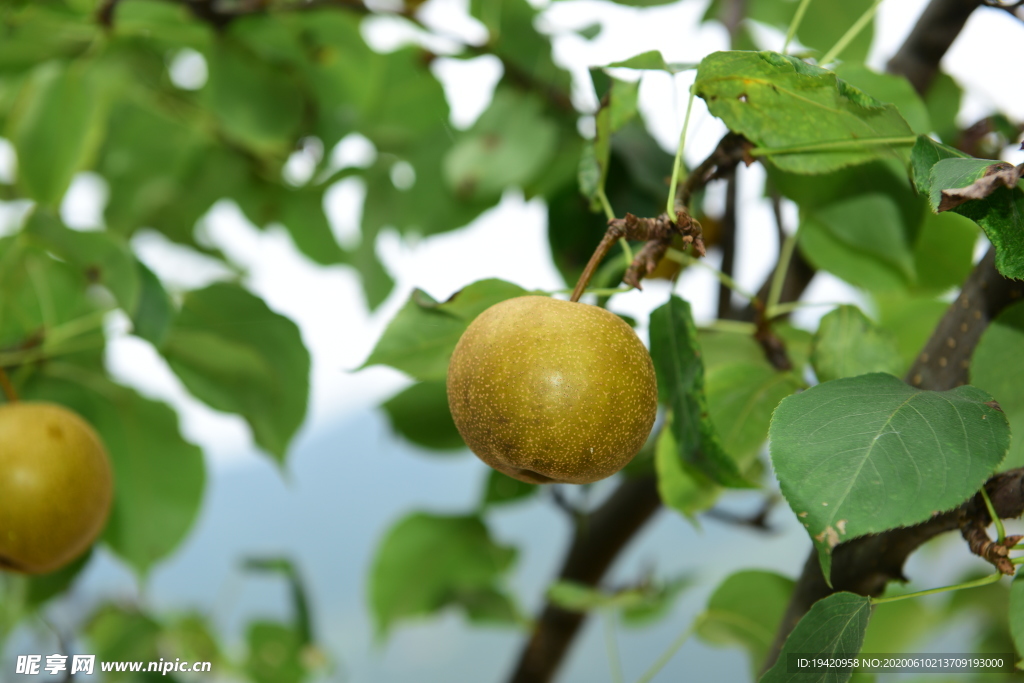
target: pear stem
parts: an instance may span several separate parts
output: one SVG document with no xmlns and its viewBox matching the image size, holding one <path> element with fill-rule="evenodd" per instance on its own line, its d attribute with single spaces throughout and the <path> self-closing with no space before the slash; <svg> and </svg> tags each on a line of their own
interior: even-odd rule
<svg viewBox="0 0 1024 683">
<path fill-rule="evenodd" d="M 612 246 L 619 240 L 622 235 L 615 230 L 609 229 L 604 236 L 598 246 L 595 250 L 579 278 L 575 287 L 570 297 L 570 302 L 578 302 L 594 274 L 602 261 Z"/>
<path fill-rule="evenodd" d="M 19 399 L 18 395 L 3 368 L 0 366 L 0 388 L 9 403 L 16 403 Z"/>
</svg>

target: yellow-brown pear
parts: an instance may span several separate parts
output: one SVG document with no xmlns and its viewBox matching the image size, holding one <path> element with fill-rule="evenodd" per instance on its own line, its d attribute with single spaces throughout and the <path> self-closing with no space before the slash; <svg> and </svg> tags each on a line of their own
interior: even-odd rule
<svg viewBox="0 0 1024 683">
<path fill-rule="evenodd" d="M 58 405 L 42 402 L 17 402 L 0 405 L 0 568 L 31 574 L 49 573 L 71 562 L 91 545 L 104 527 L 112 502 L 112 471 L 105 448 L 93 428 L 78 415 Z"/>
<path fill-rule="evenodd" d="M 451 358 L 447 379 L 449 405 L 457 428 L 471 450 L 486 463 L 505 474 L 530 483 L 590 483 L 612 475 L 626 465 L 643 446 L 652 429 L 657 409 L 657 383 L 650 355 L 633 330 L 619 317 L 599 307 L 538 296 L 524 296 L 500 302 L 480 314 L 462 335 Z"/>
</svg>

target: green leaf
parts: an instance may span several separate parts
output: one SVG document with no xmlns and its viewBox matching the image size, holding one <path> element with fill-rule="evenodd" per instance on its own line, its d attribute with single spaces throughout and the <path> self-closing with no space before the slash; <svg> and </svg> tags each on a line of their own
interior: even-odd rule
<svg viewBox="0 0 1024 683">
<path fill-rule="evenodd" d="M 978 227 L 970 220 L 953 212 L 937 214 L 925 211 L 914 249 L 914 260 L 917 280 L 915 289 L 927 292 L 943 293 L 951 288 L 961 286 L 973 268 L 973 250 L 978 238 Z"/>
<path fill-rule="evenodd" d="M 540 491 L 540 487 L 508 476 L 491 468 L 487 468 L 487 477 L 481 508 L 521 501 L 534 496 Z"/>
<path fill-rule="evenodd" d="M 455 425 L 449 410 L 445 380 L 433 380 L 412 385 L 387 401 L 382 406 L 389 418 L 393 430 L 413 443 L 434 450 L 463 451 L 466 446 Z"/>
<path fill-rule="evenodd" d="M 789 673 L 789 654 L 798 654 L 824 658 L 833 656 L 852 657 L 860 652 L 871 613 L 869 598 L 846 592 L 839 592 L 817 601 L 795 627 L 787 639 L 774 666 L 760 678 L 760 683 L 844 683 L 850 679 L 851 670 L 835 669 L 820 672 Z"/>
<path fill-rule="evenodd" d="M 168 334 L 160 351 L 191 393 L 215 409 L 242 415 L 251 427 L 256 443 L 282 463 L 290 441 L 305 418 L 309 389 L 310 358 L 298 328 L 292 321 L 270 310 L 262 300 L 238 285 L 217 283 L 186 294 L 174 325 Z"/>
<path fill-rule="evenodd" d="M 51 599 L 68 591 L 93 555 L 91 549 L 69 564 L 51 573 L 27 577 L 28 587 L 26 598 L 27 606 L 41 606 Z"/>
<path fill-rule="evenodd" d="M 160 658 L 158 642 L 161 628 L 160 624 L 149 617 L 135 610 L 108 603 L 94 613 L 85 628 L 85 634 L 90 646 L 90 652 L 94 652 L 100 661 L 156 661 Z M 110 680 L 138 680 L 139 676 L 135 674 L 119 675 L 111 672 Z"/>
<path fill-rule="evenodd" d="M 944 392 L 919 391 L 890 375 L 879 373 L 827 382 L 784 400 L 775 411 L 770 430 L 770 455 L 784 496 L 815 542 L 826 579 L 830 576 L 831 549 L 838 543 L 870 533 L 921 522 L 939 511 L 950 509 L 972 496 L 1003 460 L 1010 442 L 1006 418 L 993 404 L 989 394 L 968 385 Z"/>
<path fill-rule="evenodd" d="M 384 536 L 376 552 L 369 580 L 369 597 L 378 637 L 384 637 L 397 620 L 434 613 L 449 605 L 466 606 L 467 600 L 472 603 L 480 591 L 495 589 L 502 575 L 510 568 L 516 556 L 515 548 L 495 544 L 483 521 L 477 516 L 442 516 L 423 513 L 412 513 L 395 524 Z M 414 568 L 416 580 L 410 580 L 410 571 Z"/>
<path fill-rule="evenodd" d="M 135 264 L 140 287 L 138 303 L 134 311 L 130 313 L 133 325 L 133 333 L 159 347 L 163 342 L 173 323 L 176 312 L 169 296 L 158 277 L 139 260 Z"/>
<path fill-rule="evenodd" d="M 24 228 L 24 232 L 36 239 L 49 251 L 74 267 L 80 274 L 83 282 L 101 284 L 111 291 L 121 308 L 130 314 L 137 309 L 140 285 L 136 261 L 126 241 L 118 236 L 105 232 L 80 232 L 67 228 L 53 212 L 36 209 L 29 217 Z"/>
<path fill-rule="evenodd" d="M 491 306 L 510 298 L 526 295 L 527 291 L 513 284 L 497 279 L 487 279 L 471 284 L 451 296 L 447 301 L 439 303 L 421 290 L 414 290 L 408 301 L 391 321 L 369 357 L 362 367 L 378 364 L 388 365 L 402 371 L 419 380 L 444 379 L 447 373 L 448 362 L 458 340 L 475 317 Z"/>
<path fill-rule="evenodd" d="M 702 331 L 699 338 L 706 370 L 705 385 L 710 417 L 720 436 L 724 448 L 743 470 L 753 462 L 767 439 L 768 429 L 772 413 L 782 399 L 805 386 L 799 375 L 801 365 L 797 345 L 786 339 L 787 349 L 795 367 L 793 371 L 779 372 L 768 362 L 760 345 L 750 335 Z"/>
<path fill-rule="evenodd" d="M 884 194 L 866 193 L 819 208 L 804 217 L 799 236 L 801 250 L 812 264 L 821 269 L 827 270 L 857 286 L 873 289 L 890 289 L 910 286 L 916 279 L 914 255 L 897 203 Z"/>
<path fill-rule="evenodd" d="M 200 449 L 184 440 L 179 431 L 177 416 L 168 405 L 144 398 L 133 391 L 115 384 L 102 375 L 65 363 L 51 361 L 43 374 L 37 374 L 21 389 L 25 399 L 52 401 L 68 407 L 78 413 L 96 429 L 107 449 L 113 465 L 115 485 L 113 507 L 102 539 L 139 573 L 145 575 L 156 563 L 169 555 L 187 535 L 199 511 L 205 480 L 204 466 Z"/>
<path fill-rule="evenodd" d="M 878 327 L 855 306 L 845 305 L 837 308 L 823 317 L 815 334 L 812 355 L 812 363 L 819 381 L 823 382 L 875 372 L 883 372 L 899 376 L 903 370 L 903 363 L 894 338 L 886 331 Z"/>
<path fill-rule="evenodd" d="M 659 401 L 669 406 L 673 415 L 672 428 L 681 461 L 718 484 L 733 487 L 747 487 L 752 486 L 740 474 L 736 463 L 726 454 L 708 414 L 707 400 L 704 390 L 704 370 L 695 326 L 689 304 L 673 295 L 669 302 L 655 310 L 650 316 L 650 339 L 651 353 L 658 379 Z"/>
<path fill-rule="evenodd" d="M 905 159 L 908 149 L 887 141 L 906 138 L 913 133 L 894 106 L 882 104 L 868 95 L 838 79 L 833 73 L 795 58 L 771 52 L 716 52 L 704 58 L 698 70 L 693 92 L 707 101 L 710 112 L 723 120 L 729 129 L 742 134 L 760 148 L 765 149 L 767 158 L 784 170 L 801 173 L 821 173 L 881 158 Z M 820 150 L 788 153 L 769 153 L 773 149 L 802 148 L 813 145 L 824 145 Z"/>
<path fill-rule="evenodd" d="M 845 62 L 834 69 L 834 73 L 845 82 L 863 91 L 883 103 L 890 103 L 894 105 L 915 134 L 928 134 L 932 129 L 928 110 L 921 98 L 907 79 L 899 75 L 875 72 L 864 65 L 852 62 Z"/>
<path fill-rule="evenodd" d="M 706 609 L 698 618 L 698 627 L 696 633 L 701 639 L 713 645 L 742 647 L 749 655 L 752 672 L 759 671 L 766 655 L 770 648 L 794 587 L 793 580 L 772 572 L 756 570 L 745 570 L 730 575 L 712 593 Z"/>
<path fill-rule="evenodd" d="M 537 98 L 525 96 L 510 88 L 502 88 L 497 91 L 491 104 L 470 130 L 452 146 L 444 161 L 444 175 L 450 189 L 458 197 L 477 201 L 496 200 L 506 188 L 526 185 L 542 172 L 554 154 L 558 137 L 556 125 L 544 115 L 541 101 Z"/>
<path fill-rule="evenodd" d="M 286 557 L 265 557 L 261 558 L 251 558 L 245 561 L 244 568 L 251 571 L 275 573 L 283 577 L 289 586 L 292 600 L 292 610 L 294 614 L 293 625 L 301 645 L 307 645 L 313 641 L 313 628 L 306 588 L 301 576 L 294 563 Z"/>
<path fill-rule="evenodd" d="M 882 294 L 875 293 L 875 301 L 878 307 L 880 326 L 891 332 L 897 343 L 904 367 L 910 367 L 931 335 L 939 321 L 948 308 L 947 302 L 927 297 L 912 297 L 900 292 L 893 291 Z"/>
<path fill-rule="evenodd" d="M 35 68 L 23 86 L 8 124 L 7 134 L 14 146 L 18 159 L 18 182 L 25 194 L 45 206 L 55 207 L 66 191 L 75 173 L 87 166 L 103 135 L 104 98 L 101 74 L 88 70 L 81 65 L 70 67 L 58 62 L 48 62 Z"/>
<path fill-rule="evenodd" d="M 925 136 L 919 136 L 911 152 L 911 173 L 913 181 L 918 193 L 927 198 L 930 194 L 931 184 L 931 171 L 934 165 L 940 160 L 953 158 L 972 159 L 969 155 L 955 148 L 937 142 Z"/>
<path fill-rule="evenodd" d="M 349 261 L 349 255 L 339 246 L 325 212 L 323 193 L 322 189 L 301 189 L 283 192 L 280 220 L 288 230 L 297 248 L 305 255 L 319 265 L 332 265 Z"/>
<path fill-rule="evenodd" d="M 679 457 L 679 447 L 671 428 L 663 428 L 658 437 L 655 452 L 655 467 L 660 498 L 665 505 L 676 510 L 692 521 L 696 520 L 696 513 L 712 508 L 721 493 L 721 488 L 695 468 L 687 467 Z"/>
<path fill-rule="evenodd" d="M 954 141 L 960 130 L 955 120 L 960 108 L 963 91 L 956 81 L 947 74 L 939 72 L 936 76 L 929 87 L 925 97 L 925 102 L 932 125 L 932 131 L 938 134 L 940 140 L 950 142 Z"/>
<path fill-rule="evenodd" d="M 579 183 L 581 192 L 590 202 L 590 209 L 595 212 L 601 210 L 600 193 L 604 191 L 609 171 L 612 145 L 612 136 L 636 115 L 639 82 L 629 82 L 609 78 L 610 88 L 603 98 L 595 120 L 596 130 L 594 138 L 585 145 L 579 166 Z"/>
<path fill-rule="evenodd" d="M 624 621 L 636 625 L 649 622 L 659 617 L 678 594 L 693 583 L 691 578 L 684 576 L 662 585 L 647 584 L 610 592 L 574 581 L 559 580 L 549 587 L 547 597 L 553 603 L 569 611 L 584 612 L 595 610 L 622 610 Z"/>
<path fill-rule="evenodd" d="M 659 50 L 650 50 L 625 60 L 614 62 L 607 65 L 607 68 L 626 68 L 638 70 L 658 70 L 673 74 L 697 68 L 697 64 L 675 63 L 667 63 Z"/>
<path fill-rule="evenodd" d="M 1011 584 L 1009 606 L 1009 622 L 1010 630 L 1017 653 L 1024 653 L 1024 581 L 1019 573 Z M 1020 668 L 1020 662 L 1017 667 Z"/>
<path fill-rule="evenodd" d="M 1024 366 L 1021 362 L 1020 353 L 1024 346 L 1024 302 L 1018 302 L 1003 310 L 984 331 L 972 356 L 970 368 L 971 383 L 992 394 L 1004 412 L 1014 435 L 1008 457 L 999 469 L 1004 470 L 1024 466 Z"/>
<path fill-rule="evenodd" d="M 288 152 L 301 124 L 305 102 L 304 94 L 294 78 L 286 71 L 261 59 L 230 39 L 223 39 L 214 43 L 207 55 L 209 78 L 204 90 L 207 105 L 219 120 L 225 135 L 249 147 L 258 153 L 282 156 Z"/>
<path fill-rule="evenodd" d="M 908 599 L 876 605 L 872 612 L 872 617 L 866 633 L 862 650 L 867 653 L 896 653 L 913 652 L 912 648 L 922 642 L 923 638 L 941 624 L 941 614 L 927 602 L 919 599 Z M 886 591 L 886 595 L 890 596 L 898 593 Z"/>
<path fill-rule="evenodd" d="M 984 199 L 969 200 L 953 208 L 957 213 L 973 220 L 981 226 L 996 250 L 996 266 L 1000 273 L 1009 278 L 1024 279 L 1024 192 L 1019 185 L 1012 188 L 999 187 Z M 929 197 L 933 210 L 939 211 L 944 190 L 966 187 L 989 173 L 995 165 L 1009 166 L 1002 162 L 978 159 L 946 158 L 938 161 L 931 168 L 929 175 Z"/>
<path fill-rule="evenodd" d="M 265 621 L 257 621 L 249 624 L 247 632 L 248 658 L 245 664 L 245 670 L 250 679 L 256 683 L 299 683 L 307 678 L 306 671 L 302 656 L 303 644 L 295 629 L 287 625 Z"/>
<path fill-rule="evenodd" d="M 637 602 L 624 605 L 621 612 L 622 620 L 625 625 L 633 627 L 642 627 L 653 623 L 665 617 L 671 610 L 679 595 L 695 583 L 693 578 L 688 575 L 682 575 L 673 579 L 644 586 L 642 592 L 643 599 Z"/>
</svg>

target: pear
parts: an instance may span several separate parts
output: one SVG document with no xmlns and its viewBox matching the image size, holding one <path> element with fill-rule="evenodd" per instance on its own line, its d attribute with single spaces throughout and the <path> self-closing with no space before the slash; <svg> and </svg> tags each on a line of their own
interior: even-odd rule
<svg viewBox="0 0 1024 683">
<path fill-rule="evenodd" d="M 71 562 L 91 545 L 104 527 L 112 503 L 113 479 L 109 458 L 99 437 L 88 423 L 70 410 L 51 403 L 23 401 L 0 405 L 0 568 L 31 574 L 51 572 Z"/>
<path fill-rule="evenodd" d="M 623 468 L 643 446 L 653 426 L 657 410 L 657 384 L 651 357 L 633 330 L 619 317 L 597 306 L 537 296 L 524 296 L 500 302 L 481 313 L 462 335 L 451 358 L 447 378 L 448 402 L 455 424 L 470 449 L 490 467 L 528 483 L 589 483 L 608 477 Z"/>
</svg>

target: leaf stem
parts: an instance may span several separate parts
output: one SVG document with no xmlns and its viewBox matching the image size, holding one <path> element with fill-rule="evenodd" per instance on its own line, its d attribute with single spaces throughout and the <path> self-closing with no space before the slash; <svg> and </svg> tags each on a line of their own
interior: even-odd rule
<svg viewBox="0 0 1024 683">
<path fill-rule="evenodd" d="M 1000 571 L 976 580 L 953 585 L 884 598 L 869 598 L 872 605 L 882 604 L 917 597 L 944 592 L 979 587 L 991 584 L 996 582 L 1004 576 Z"/>
<path fill-rule="evenodd" d="M 649 683 L 657 674 L 674 656 L 677 652 L 695 632 L 705 618 L 704 613 L 695 618 L 691 625 L 672 642 L 669 647 L 637 681 L 636 683 Z"/>
<path fill-rule="evenodd" d="M 615 615 L 614 611 L 610 609 L 605 609 L 603 614 L 604 620 L 604 630 L 605 644 L 609 661 L 610 673 L 612 683 L 623 683 L 624 679 L 615 636 Z"/>
<path fill-rule="evenodd" d="M 597 188 L 597 196 L 608 221 L 614 220 L 615 216 L 614 212 L 607 197 L 603 186 Z"/>
<path fill-rule="evenodd" d="M 796 11 L 787 32 L 781 52 L 784 54 L 787 52 L 789 45 L 795 35 L 798 28 L 803 19 L 806 10 L 810 3 L 810 0 L 802 0 Z"/>
<path fill-rule="evenodd" d="M 627 270 L 632 264 L 634 259 L 634 255 L 632 249 L 629 244 L 627 239 L 624 237 L 620 239 L 620 244 L 623 250 L 624 257 Z"/>
<path fill-rule="evenodd" d="M 988 512 L 996 528 L 997 534 L 997 543 L 1003 543 L 1005 539 L 1005 529 L 1001 519 L 996 513 L 993 505 L 984 487 L 981 487 L 980 492 Z"/>
<path fill-rule="evenodd" d="M 755 147 L 749 150 L 749 154 L 755 157 L 779 154 L 790 154 L 823 151 L 837 151 L 849 149 L 858 149 L 875 146 L 909 146 L 915 144 L 917 138 L 912 136 L 905 137 L 873 138 L 842 140 L 777 148 Z"/>
<path fill-rule="evenodd" d="M 673 170 L 670 185 L 670 189 L 667 201 L 666 212 L 674 223 L 676 214 L 675 203 L 677 189 L 683 158 L 683 153 L 694 96 L 693 88 L 691 87 L 685 116 L 673 165 Z"/>
<path fill-rule="evenodd" d="M 785 280 L 797 242 L 799 227 L 792 235 L 787 235 L 780 248 L 779 258 L 772 276 L 765 311 L 765 317 L 769 319 L 774 317 L 773 312 L 778 309 Z"/>
<path fill-rule="evenodd" d="M 822 58 L 819 64 L 828 64 L 835 60 L 838 56 L 848 45 L 863 29 L 873 18 L 882 0 L 875 0 L 871 6 L 866 10 L 830 50 Z"/>
<path fill-rule="evenodd" d="M 9 403 L 14 403 L 18 401 L 19 397 L 2 366 L 0 366 L 0 388 Z"/>
<path fill-rule="evenodd" d="M 733 291 L 748 300 L 753 300 L 756 295 L 747 291 L 731 277 L 718 269 L 708 264 L 702 259 L 698 259 L 674 248 L 669 248 L 666 253 L 665 256 L 679 263 L 686 265 L 698 265 L 712 272 L 719 280 Z"/>
</svg>

